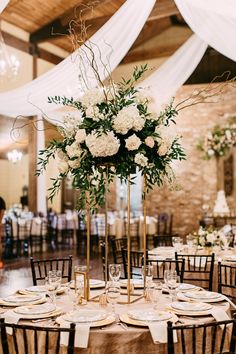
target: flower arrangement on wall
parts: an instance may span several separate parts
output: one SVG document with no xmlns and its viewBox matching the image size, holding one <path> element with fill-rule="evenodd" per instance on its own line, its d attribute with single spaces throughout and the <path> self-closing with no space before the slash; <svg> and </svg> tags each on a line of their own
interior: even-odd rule
<svg viewBox="0 0 236 354">
<path fill-rule="evenodd" d="M 52 184 L 50 198 L 54 196 L 60 186 L 62 179 L 70 173 L 73 178 L 73 187 L 80 190 L 80 195 L 77 208 L 83 209 L 88 201 L 92 210 L 104 204 L 105 192 L 108 184 L 116 177 L 126 181 L 133 171 L 139 171 L 146 177 L 147 190 L 152 189 L 154 185 L 162 185 L 165 181 L 172 182 L 174 178 L 174 174 L 170 164 L 175 160 L 181 160 L 185 158 L 185 154 L 179 142 L 180 137 L 171 135 L 169 131 L 170 124 L 174 123 L 174 117 L 179 113 L 170 102 L 159 115 L 153 110 L 151 97 L 142 89 L 137 87 L 137 82 L 147 69 L 146 65 L 139 67 L 135 67 L 131 78 L 127 80 L 123 79 L 120 83 L 110 82 L 109 86 L 102 86 L 85 91 L 80 100 L 57 96 L 48 98 L 50 103 L 72 106 L 80 111 L 80 119 L 67 115 L 64 119 L 64 123 L 58 128 L 63 138 L 61 141 L 52 141 L 46 149 L 40 152 L 38 174 L 45 169 L 50 157 L 55 157 L 55 153 L 59 158 L 58 170 L 59 174 Z"/>
<path fill-rule="evenodd" d="M 218 125 L 214 127 L 212 131 L 208 132 L 207 133 L 203 141 L 200 142 L 198 146 L 199 150 L 203 152 L 204 158 L 208 160 L 214 157 L 220 157 L 225 155 L 232 147 L 236 145 L 236 116 L 230 120 L 230 122 L 224 126 L 220 126 Z"/>
</svg>

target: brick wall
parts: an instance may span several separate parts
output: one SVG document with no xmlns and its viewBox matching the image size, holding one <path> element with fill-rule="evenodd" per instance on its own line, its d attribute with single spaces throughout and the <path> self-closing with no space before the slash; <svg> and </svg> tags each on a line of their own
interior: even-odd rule
<svg viewBox="0 0 236 354">
<path fill-rule="evenodd" d="M 216 163 L 215 159 L 208 161 L 203 160 L 201 153 L 197 150 L 196 145 L 200 139 L 205 135 L 206 131 L 210 130 L 217 124 L 224 124 L 228 118 L 236 114 L 236 89 L 228 86 L 217 103 L 207 104 L 202 104 L 188 108 L 180 112 L 177 118 L 177 127 L 173 127 L 183 136 L 182 140 L 187 156 L 187 161 L 175 163 L 175 170 L 178 177 L 178 182 L 181 186 L 180 191 L 170 190 L 166 187 L 160 188 L 155 188 L 148 197 L 148 213 L 154 215 L 160 212 L 168 212 L 174 214 L 174 231 L 184 235 L 198 228 L 198 223 L 202 213 L 202 204 L 208 204 L 212 209 L 216 197 L 217 179 Z M 188 96 L 198 86 L 184 86 L 178 93 L 176 97 L 176 101 Z"/>
</svg>

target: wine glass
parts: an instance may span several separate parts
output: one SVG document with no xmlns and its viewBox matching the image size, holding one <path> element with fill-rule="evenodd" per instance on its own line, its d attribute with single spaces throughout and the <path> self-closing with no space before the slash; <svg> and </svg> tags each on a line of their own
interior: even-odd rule
<svg viewBox="0 0 236 354">
<path fill-rule="evenodd" d="M 51 286 L 53 294 L 53 303 L 55 303 L 56 293 L 57 289 L 60 287 L 62 278 L 62 274 L 60 270 L 52 270 L 48 272 L 48 279 L 49 287 Z"/>
<path fill-rule="evenodd" d="M 115 309 L 115 305 L 120 295 L 121 290 L 118 282 L 109 282 L 107 288 L 107 299 L 110 304 L 111 302 L 112 308 L 112 313 L 115 317 L 116 316 Z"/>
<path fill-rule="evenodd" d="M 170 295 L 171 299 L 172 302 L 176 300 L 176 290 L 179 286 L 180 282 L 180 278 L 181 277 L 177 276 L 176 272 L 172 272 L 167 275 L 167 280 L 166 284 L 169 290 Z"/>
<path fill-rule="evenodd" d="M 141 270 L 143 282 L 144 280 L 144 273 L 146 277 L 146 283 L 147 287 L 151 287 L 153 278 L 153 265 L 151 264 L 149 264 L 145 266 L 142 266 L 142 270 Z"/>
<path fill-rule="evenodd" d="M 194 236 L 192 235 L 187 235 L 186 237 L 186 241 L 189 249 L 191 250 L 194 246 Z"/>
<path fill-rule="evenodd" d="M 120 264 L 110 264 L 109 267 L 109 274 L 112 281 L 119 281 L 121 273 L 121 268 Z"/>
</svg>

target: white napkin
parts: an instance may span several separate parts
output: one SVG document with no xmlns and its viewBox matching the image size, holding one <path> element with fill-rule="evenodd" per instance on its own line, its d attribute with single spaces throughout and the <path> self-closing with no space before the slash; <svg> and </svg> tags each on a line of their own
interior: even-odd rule
<svg viewBox="0 0 236 354">
<path fill-rule="evenodd" d="M 90 329 L 90 324 L 86 323 L 76 324 L 75 339 L 74 346 L 77 348 L 87 348 L 88 346 L 89 335 Z M 69 335 L 70 334 L 66 332 L 62 332 L 61 335 L 60 341 L 60 345 L 63 345 L 68 346 Z M 64 322 L 60 324 L 60 327 L 69 328 L 71 324 L 67 323 Z"/>
<path fill-rule="evenodd" d="M 154 343 L 167 343 L 168 340 L 167 335 L 167 322 L 161 321 L 159 322 L 150 322 L 148 326 Z M 174 343 L 178 342 L 177 341 L 177 335 L 175 330 L 174 332 Z"/>
<path fill-rule="evenodd" d="M 5 321 L 5 323 L 13 324 L 17 324 L 20 318 L 20 314 L 18 314 L 14 312 L 11 310 L 7 311 L 4 315 Z M 12 328 L 8 327 L 6 329 L 7 334 L 12 335 L 13 331 Z"/>
<path fill-rule="evenodd" d="M 230 320 L 230 319 L 226 312 L 222 309 L 217 308 L 213 308 L 211 311 L 211 315 L 213 316 L 216 321 L 221 321 Z M 222 330 L 224 327 L 224 325 L 221 325 Z"/>
</svg>

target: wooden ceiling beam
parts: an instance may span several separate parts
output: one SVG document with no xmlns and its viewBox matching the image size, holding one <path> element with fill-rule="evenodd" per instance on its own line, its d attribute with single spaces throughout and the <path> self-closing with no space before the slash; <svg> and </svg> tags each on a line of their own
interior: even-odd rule
<svg viewBox="0 0 236 354">
<path fill-rule="evenodd" d="M 76 12 L 76 8 L 68 12 L 59 18 L 58 18 L 34 32 L 30 36 L 30 42 L 37 43 L 48 41 L 53 38 L 69 34 L 69 22 L 75 18 Z M 175 15 L 179 14 L 179 11 L 175 4 L 173 0 L 159 0 L 156 4 L 149 17 L 146 23 L 147 24 L 151 22 L 169 17 Z M 89 27 L 89 35 L 91 35 L 95 32 L 110 19 L 111 15 L 109 16 L 103 16 L 91 18 L 87 19 L 86 23 Z M 99 7 L 105 4 L 108 0 L 100 0 Z M 83 17 L 86 19 L 86 16 Z"/>
<path fill-rule="evenodd" d="M 125 64 L 140 61 L 146 61 L 146 60 L 159 58 L 171 56 L 180 46 L 183 43 L 177 43 L 170 45 L 158 46 L 158 47 L 145 50 L 136 50 L 128 52 L 128 53 L 121 63 L 121 64 Z"/>
<path fill-rule="evenodd" d="M 30 43 L 16 37 L 6 32 L 2 32 L 3 37 L 6 44 L 12 47 L 31 55 L 33 55 L 36 50 L 37 57 L 49 62 L 55 64 L 55 65 L 59 63 L 63 60 L 63 58 L 56 55 L 36 46 L 35 45 L 35 44 Z"/>
</svg>

